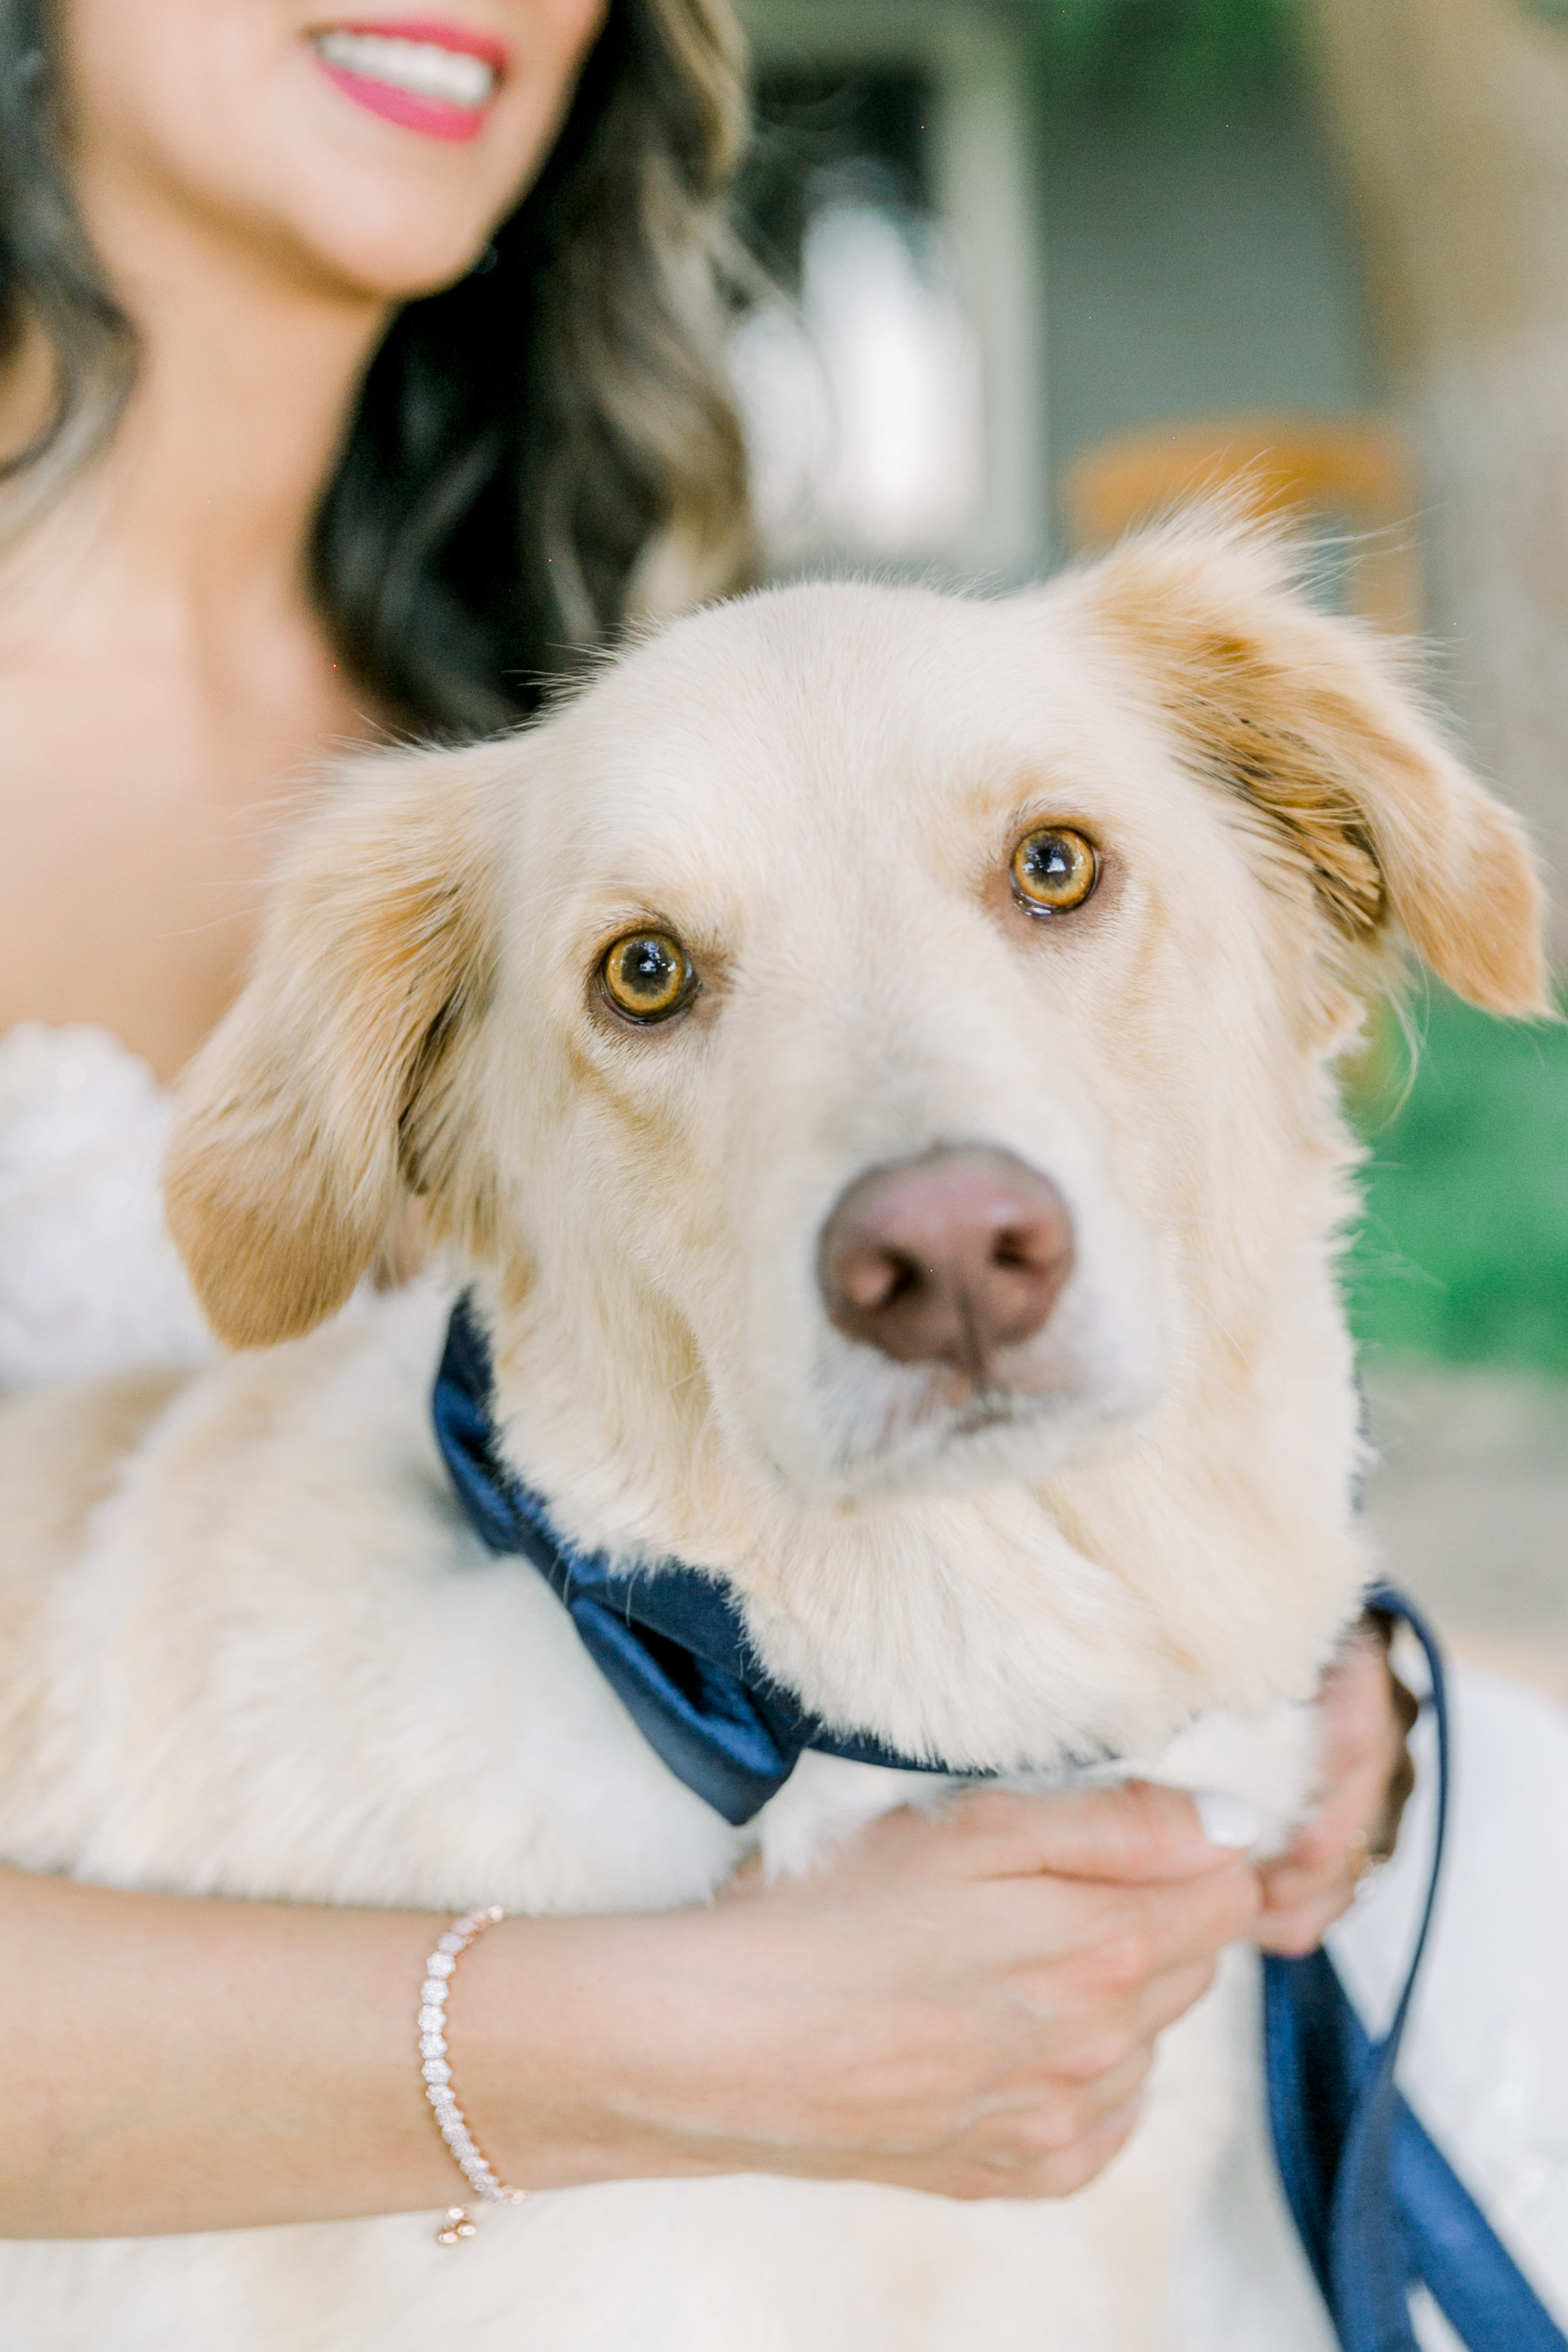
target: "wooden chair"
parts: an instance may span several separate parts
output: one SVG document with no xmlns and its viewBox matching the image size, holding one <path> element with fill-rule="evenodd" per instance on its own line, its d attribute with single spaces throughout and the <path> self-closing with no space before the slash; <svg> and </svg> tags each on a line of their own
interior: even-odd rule
<svg viewBox="0 0 1568 2352">
<path fill-rule="evenodd" d="M 1261 515 L 1294 514 L 1351 532 L 1375 535 L 1350 553 L 1346 584 L 1351 609 L 1389 628 L 1408 631 L 1420 625 L 1422 602 L 1419 566 L 1414 545 L 1416 491 L 1415 470 L 1402 438 L 1392 426 L 1373 419 L 1274 412 L 1235 417 L 1201 417 L 1154 426 L 1093 445 L 1065 467 L 1060 487 L 1061 509 L 1069 542 L 1074 553 L 1108 545 L 1134 522 L 1195 495 L 1223 490 Z"/>
</svg>

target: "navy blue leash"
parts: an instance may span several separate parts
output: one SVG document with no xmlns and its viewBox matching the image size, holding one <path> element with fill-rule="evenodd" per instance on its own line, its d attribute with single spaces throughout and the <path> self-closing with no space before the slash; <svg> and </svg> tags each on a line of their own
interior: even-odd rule
<svg viewBox="0 0 1568 2352">
<path fill-rule="evenodd" d="M 1381 1585 L 1367 1595 L 1369 1606 L 1408 1625 L 1427 1654 L 1437 1750 L 1436 1823 L 1430 1874 L 1416 1943 L 1390 2027 L 1381 2042 L 1370 2042 L 1326 1952 L 1264 1961 L 1266 2069 L 1272 2141 L 1288 2201 L 1343 2352 L 1419 2352 L 1408 2309 L 1411 2289 L 1423 2284 L 1469 2352 L 1568 2352 L 1568 2343 L 1455 2172 L 1407 2106 L 1394 2076 L 1434 1913 L 1448 1827 L 1452 1735 L 1441 1654 L 1430 1629 L 1405 1597 Z"/>
<path fill-rule="evenodd" d="M 1287 2198 L 1344 2352 L 1417 2352 L 1407 2307 L 1410 2286 L 1423 2281 L 1471 2352 L 1568 2352 L 1563 2336 L 1395 2086 L 1395 2064 L 1433 1913 L 1448 1803 L 1448 1721 L 1441 1661 L 1429 1631 L 1400 1595 L 1378 1587 L 1369 1603 L 1409 1624 L 1427 1652 L 1438 1740 L 1437 1828 L 1431 1879 L 1415 1952 L 1388 2036 L 1371 2045 L 1325 1954 L 1265 1963 L 1266 2067 L 1272 2132 Z M 674 1562 L 649 1573 L 577 1549 L 553 1528 L 546 1503 L 507 1472 L 495 1445 L 489 1345 L 465 1300 L 455 1309 L 432 1404 L 436 1433 L 456 1496 L 476 1532 L 493 1553 L 528 1558 L 566 1606 L 585 1645 L 653 1748 L 674 1774 L 733 1824 L 747 1822 L 786 1782 L 805 1748 L 904 1769 L 946 1772 L 937 1759 L 904 1757 L 873 1738 L 833 1732 L 760 1668 L 740 1612 L 719 1579 Z"/>
</svg>

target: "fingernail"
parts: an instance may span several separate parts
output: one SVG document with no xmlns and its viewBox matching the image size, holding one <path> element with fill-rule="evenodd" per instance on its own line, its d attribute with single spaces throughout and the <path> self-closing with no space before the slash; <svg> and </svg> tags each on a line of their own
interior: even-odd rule
<svg viewBox="0 0 1568 2352">
<path fill-rule="evenodd" d="M 1225 1791 L 1203 1790 L 1193 1792 L 1193 1799 L 1207 1841 L 1216 1847 L 1230 1850 L 1244 1850 L 1257 1843 L 1261 1826 L 1254 1807 L 1242 1798 Z"/>
</svg>

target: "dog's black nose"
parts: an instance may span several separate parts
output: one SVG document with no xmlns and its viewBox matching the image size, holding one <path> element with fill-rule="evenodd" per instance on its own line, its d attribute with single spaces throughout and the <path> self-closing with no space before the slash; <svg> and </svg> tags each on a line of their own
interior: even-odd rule
<svg viewBox="0 0 1568 2352">
<path fill-rule="evenodd" d="M 982 1147 L 947 1148 L 868 1171 L 843 1192 L 824 1226 L 819 1255 L 819 1278 L 830 1318 L 841 1330 L 903 1362 L 947 1362 L 977 1378 L 986 1377 L 997 1351 L 1027 1341 L 1045 1325 L 1071 1268 L 1073 1252 L 1071 1221 L 1059 1192 L 1048 1179 L 1009 1152 Z"/>
</svg>

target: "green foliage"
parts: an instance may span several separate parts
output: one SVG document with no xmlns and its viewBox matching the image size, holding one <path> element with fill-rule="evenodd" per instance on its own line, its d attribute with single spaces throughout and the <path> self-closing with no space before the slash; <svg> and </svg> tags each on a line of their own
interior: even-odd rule
<svg viewBox="0 0 1568 2352">
<path fill-rule="evenodd" d="M 1037 0 L 1033 15 L 1037 87 L 1049 119 L 1183 120 L 1223 110 L 1234 103 L 1276 96 L 1291 82 L 1299 0 Z"/>
<path fill-rule="evenodd" d="M 1446 996 L 1435 997 L 1423 1024 L 1427 1036 L 1404 1102 L 1391 1116 L 1364 1122 L 1372 1156 L 1365 1173 L 1366 1213 L 1346 1265 L 1353 1322 L 1371 1353 L 1471 1363 L 1502 1363 L 1568 1374 L 1568 1026 L 1526 1026 L 1494 1022 Z"/>
</svg>

